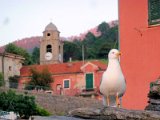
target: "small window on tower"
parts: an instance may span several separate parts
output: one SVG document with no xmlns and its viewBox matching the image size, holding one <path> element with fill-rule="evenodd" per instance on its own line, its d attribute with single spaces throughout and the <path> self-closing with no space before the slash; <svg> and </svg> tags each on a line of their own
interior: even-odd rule
<svg viewBox="0 0 160 120">
<path fill-rule="evenodd" d="M 46 52 L 52 52 L 52 46 L 51 45 L 47 45 L 46 50 Z"/>
<path fill-rule="evenodd" d="M 47 36 L 50 36 L 50 33 L 47 33 Z"/>
<path fill-rule="evenodd" d="M 60 45 L 59 47 L 59 53 L 60 51 Z"/>
</svg>

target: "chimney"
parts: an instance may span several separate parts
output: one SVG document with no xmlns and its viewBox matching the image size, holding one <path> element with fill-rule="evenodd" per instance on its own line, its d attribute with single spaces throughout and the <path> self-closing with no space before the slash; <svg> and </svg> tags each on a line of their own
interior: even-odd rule
<svg viewBox="0 0 160 120">
<path fill-rule="evenodd" d="M 69 61 L 70 62 L 66 65 L 69 67 L 73 66 L 72 65 L 72 58 L 70 56 Z"/>
<path fill-rule="evenodd" d="M 69 60 L 69 62 L 72 62 L 72 57 L 70 57 Z"/>
</svg>

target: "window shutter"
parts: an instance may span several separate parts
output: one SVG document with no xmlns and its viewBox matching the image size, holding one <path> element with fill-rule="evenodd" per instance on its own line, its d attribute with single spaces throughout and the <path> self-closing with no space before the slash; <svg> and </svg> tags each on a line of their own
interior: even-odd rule
<svg viewBox="0 0 160 120">
<path fill-rule="evenodd" d="M 160 24 L 160 0 L 148 0 L 148 6 L 149 10 L 148 8 L 149 16 L 149 25 L 151 25 Z"/>
</svg>

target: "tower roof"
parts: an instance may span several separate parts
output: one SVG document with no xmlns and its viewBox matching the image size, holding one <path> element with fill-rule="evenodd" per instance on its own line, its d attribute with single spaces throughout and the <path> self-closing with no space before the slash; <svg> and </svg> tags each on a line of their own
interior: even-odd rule
<svg viewBox="0 0 160 120">
<path fill-rule="evenodd" d="M 50 23 L 45 27 L 45 31 L 49 31 L 50 30 L 54 31 L 58 31 L 57 27 L 51 22 L 52 23 Z"/>
</svg>

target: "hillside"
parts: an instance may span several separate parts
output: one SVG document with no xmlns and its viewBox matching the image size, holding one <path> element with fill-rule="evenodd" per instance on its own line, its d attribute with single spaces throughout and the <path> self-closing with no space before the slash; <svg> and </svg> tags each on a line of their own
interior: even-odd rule
<svg viewBox="0 0 160 120">
<path fill-rule="evenodd" d="M 37 37 L 24 38 L 20 40 L 17 40 L 13 42 L 14 44 L 25 49 L 30 53 L 32 52 L 35 47 L 39 47 L 41 36 L 35 36 Z M 4 46 L 0 47 L 0 52 L 3 52 L 4 50 Z"/>
<path fill-rule="evenodd" d="M 35 47 L 39 47 L 40 45 L 40 40 L 42 36 L 35 36 L 33 37 L 28 37 L 18 40 L 14 41 L 13 43 L 20 47 L 24 48 L 25 49 L 30 53 L 32 52 Z M 80 35 L 75 35 L 68 37 L 61 37 L 62 42 L 63 41 L 67 41 L 65 40 L 69 41 L 72 41 L 76 39 L 79 40 L 83 40 L 88 32 L 90 32 L 94 34 L 95 36 L 99 36 L 100 34 L 101 33 L 97 32 L 97 27 L 97 26 L 90 29 L 83 33 L 78 34 Z M 112 21 L 108 23 L 110 27 L 115 27 L 113 26 L 118 25 L 118 21 L 116 20 L 114 21 Z M 0 48 L 0 52 L 3 52 L 4 50 L 4 46 L 1 46 Z"/>
</svg>

